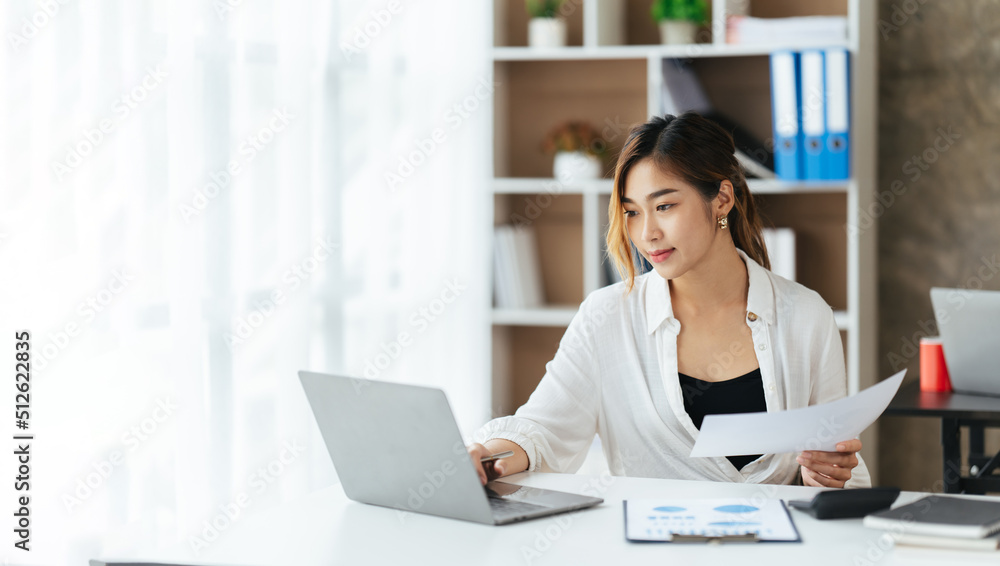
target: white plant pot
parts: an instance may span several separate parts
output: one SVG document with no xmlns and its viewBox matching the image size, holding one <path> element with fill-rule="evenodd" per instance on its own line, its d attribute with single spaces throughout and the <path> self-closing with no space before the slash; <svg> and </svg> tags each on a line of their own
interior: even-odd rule
<svg viewBox="0 0 1000 566">
<path fill-rule="evenodd" d="M 566 25 L 564 20 L 560 18 L 532 18 L 529 22 L 529 32 L 528 43 L 530 47 L 540 48 L 561 47 L 566 46 Z"/>
<path fill-rule="evenodd" d="M 570 152 L 566 151 L 558 151 L 555 156 L 553 167 L 553 176 L 562 183 L 570 183 L 583 180 L 598 179 L 602 177 L 602 163 L 599 157 L 580 151 Z"/>
<path fill-rule="evenodd" d="M 691 21 L 681 20 L 662 20 L 659 24 L 662 44 L 692 44 L 696 42 L 696 37 L 697 25 Z"/>
</svg>

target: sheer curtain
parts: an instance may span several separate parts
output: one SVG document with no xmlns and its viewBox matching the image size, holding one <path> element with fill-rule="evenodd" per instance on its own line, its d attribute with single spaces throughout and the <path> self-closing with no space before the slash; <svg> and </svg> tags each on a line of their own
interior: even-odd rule
<svg viewBox="0 0 1000 566">
<path fill-rule="evenodd" d="M 31 332 L 32 553 L 4 550 L 4 556 L 18 563 L 79 563 L 89 557 L 179 552 L 195 557 L 215 540 L 205 528 L 236 502 L 244 518 L 337 482 L 295 372 L 312 369 L 444 387 L 466 435 L 489 417 L 488 308 L 491 219 L 486 216 L 492 88 L 488 63 L 490 3 L 437 0 L 425 2 L 339 1 L 56 0 L 5 2 L 0 11 L 6 44 L 0 52 L 0 170 L 3 174 L 0 214 L 0 317 L 12 361 L 15 329 Z M 4 469 L 15 469 L 8 449 Z"/>
</svg>

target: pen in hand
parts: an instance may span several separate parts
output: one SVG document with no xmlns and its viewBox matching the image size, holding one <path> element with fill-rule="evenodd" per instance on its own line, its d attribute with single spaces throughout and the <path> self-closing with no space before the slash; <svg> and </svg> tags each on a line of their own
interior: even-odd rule
<svg viewBox="0 0 1000 566">
<path fill-rule="evenodd" d="M 485 457 L 481 458 L 481 463 L 485 463 L 512 456 L 513 456 L 515 451 L 509 450 L 502 452 L 498 453 Z"/>
<path fill-rule="evenodd" d="M 491 481 L 504 476 L 507 465 L 502 458 L 508 458 L 514 455 L 514 450 L 506 450 L 506 451 L 481 457 L 479 460 L 479 482 L 485 485 Z"/>
</svg>

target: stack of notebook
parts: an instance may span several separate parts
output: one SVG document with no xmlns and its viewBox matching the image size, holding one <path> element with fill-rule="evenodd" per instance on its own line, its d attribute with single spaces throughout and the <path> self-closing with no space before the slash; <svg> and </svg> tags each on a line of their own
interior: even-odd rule
<svg viewBox="0 0 1000 566">
<path fill-rule="evenodd" d="M 498 308 L 513 309 L 540 308 L 544 305 L 544 291 L 535 233 L 532 227 L 528 226 L 499 225 L 494 228 L 494 275 L 495 303 Z"/>
<path fill-rule="evenodd" d="M 837 44 L 847 40 L 849 24 L 845 16 L 819 16 L 772 18 L 761 18 L 742 16 L 735 16 L 727 19 L 727 43 L 749 45 L 785 45 L 797 43 L 824 43 Z"/>
<path fill-rule="evenodd" d="M 866 516 L 863 522 L 865 526 L 889 531 L 897 546 L 913 546 L 995 551 L 1000 547 L 1000 539 L 996 535 L 1000 530 L 1000 501 L 975 498 L 936 496 L 927 496 L 912 503 Z"/>
</svg>

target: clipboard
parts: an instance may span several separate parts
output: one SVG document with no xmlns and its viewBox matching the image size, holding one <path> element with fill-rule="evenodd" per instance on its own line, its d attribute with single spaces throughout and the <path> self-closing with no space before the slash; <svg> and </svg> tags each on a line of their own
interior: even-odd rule
<svg viewBox="0 0 1000 566">
<path fill-rule="evenodd" d="M 635 499 L 623 501 L 623 514 L 626 540 L 633 542 L 655 542 L 709 544 L 753 543 L 764 542 L 803 542 L 785 502 L 776 498 L 762 502 L 749 502 L 745 499 Z"/>
</svg>

